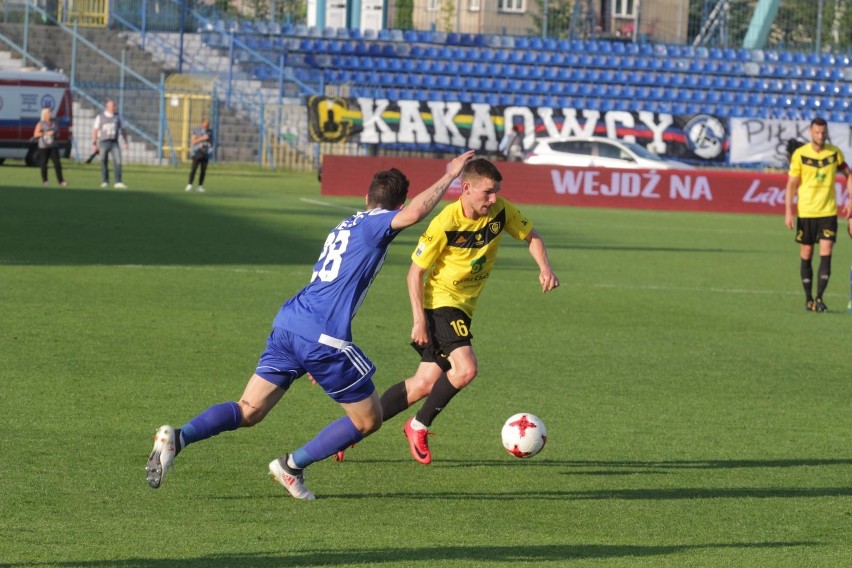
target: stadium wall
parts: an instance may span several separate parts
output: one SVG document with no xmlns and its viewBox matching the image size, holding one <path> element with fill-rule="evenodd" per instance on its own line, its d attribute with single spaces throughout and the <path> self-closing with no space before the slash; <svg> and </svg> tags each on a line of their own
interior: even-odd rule
<svg viewBox="0 0 852 568">
<path fill-rule="evenodd" d="M 601 169 L 581 169 L 502 162 L 498 164 L 503 177 L 502 194 L 515 203 L 528 204 L 678 211 L 768 214 L 784 214 L 786 174 L 772 174 L 707 170 L 662 171 Z M 364 196 L 375 172 L 395 167 L 403 171 L 410 180 L 412 193 L 430 186 L 447 166 L 446 160 L 327 156 L 323 160 L 321 194 L 331 196 Z M 838 200 L 842 207 L 848 199 L 843 176 L 836 179 Z M 448 199 L 460 195 L 461 185 L 458 178 L 447 193 Z"/>
</svg>

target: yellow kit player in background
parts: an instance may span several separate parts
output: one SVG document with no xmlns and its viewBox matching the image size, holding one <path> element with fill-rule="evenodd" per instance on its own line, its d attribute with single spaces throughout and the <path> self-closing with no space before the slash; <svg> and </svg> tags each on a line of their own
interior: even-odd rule
<svg viewBox="0 0 852 568">
<path fill-rule="evenodd" d="M 811 142 L 798 148 L 791 156 L 785 203 L 785 224 L 790 229 L 796 229 L 796 240 L 800 245 L 800 275 L 806 298 L 806 310 L 820 312 L 828 311 L 823 296 L 830 277 L 832 249 L 836 239 L 838 224 L 838 212 L 835 185 L 835 179 L 838 171 L 846 175 L 847 191 L 852 190 L 852 178 L 841 149 L 827 143 L 828 131 L 826 120 L 817 117 L 810 124 Z M 814 247 L 818 241 L 819 245 L 820 262 L 818 273 L 817 293 L 815 299 L 812 290 L 813 275 L 812 262 Z M 794 219 L 792 208 L 794 195 L 798 192 L 798 219 Z M 847 215 L 851 206 L 847 203 Z"/>
</svg>

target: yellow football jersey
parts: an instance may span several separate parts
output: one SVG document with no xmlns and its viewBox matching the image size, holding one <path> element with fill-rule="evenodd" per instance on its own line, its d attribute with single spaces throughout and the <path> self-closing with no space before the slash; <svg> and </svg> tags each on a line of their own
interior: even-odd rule
<svg viewBox="0 0 852 568">
<path fill-rule="evenodd" d="M 815 152 L 809 142 L 797 149 L 791 157 L 789 175 L 801 178 L 798 193 L 797 209 L 799 217 L 804 218 L 826 217 L 837 215 L 835 180 L 838 169 L 845 161 L 842 151 L 834 145 L 826 144 L 821 152 Z"/>
<path fill-rule="evenodd" d="M 512 203 L 499 196 L 486 215 L 475 221 L 464 216 L 460 200 L 447 206 L 432 220 L 427 229 L 421 236 L 411 260 L 425 270 L 431 269 L 427 277 L 424 292 L 424 308 L 457 307 L 472 317 L 479 296 L 492 271 L 504 232 L 519 240 L 524 240 L 533 229 L 533 224 Z"/>
</svg>

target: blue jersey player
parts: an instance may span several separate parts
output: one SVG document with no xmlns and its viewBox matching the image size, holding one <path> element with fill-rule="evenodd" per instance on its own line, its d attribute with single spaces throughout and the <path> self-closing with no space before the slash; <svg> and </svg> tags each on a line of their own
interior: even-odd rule
<svg viewBox="0 0 852 568">
<path fill-rule="evenodd" d="M 382 422 L 381 405 L 372 380 L 376 367 L 352 341 L 351 323 L 373 280 L 381 269 L 390 244 L 402 230 L 424 219 L 434 208 L 474 152 L 469 151 L 450 161 L 446 172 L 436 183 L 413 198 L 407 207 L 402 207 L 407 196 L 408 179 L 396 168 L 376 173 L 366 197 L 367 210 L 345 219 L 329 233 L 308 285 L 284 303 L 274 320 L 265 351 L 238 402 L 226 402 L 212 406 L 178 429 L 165 425 L 157 430 L 153 449 L 147 461 L 147 481 L 152 488 L 158 488 L 173 464 L 175 456 L 188 445 L 227 431 L 258 424 L 281 398 L 293 382 L 307 373 L 342 407 L 346 415 L 328 425 L 303 447 L 269 463 L 269 474 L 297 499 L 315 499 L 314 494 L 304 486 L 303 469 L 309 465 L 333 455 L 377 430 Z"/>
</svg>

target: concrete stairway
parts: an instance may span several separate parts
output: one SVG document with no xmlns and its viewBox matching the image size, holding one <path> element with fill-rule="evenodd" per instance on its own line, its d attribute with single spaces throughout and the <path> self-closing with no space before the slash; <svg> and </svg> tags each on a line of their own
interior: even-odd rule
<svg viewBox="0 0 852 568">
<path fill-rule="evenodd" d="M 278 135 L 292 140 L 294 132 L 301 134 L 292 148 L 298 153 L 310 156 L 310 142 L 307 138 L 308 126 L 307 109 L 301 96 L 285 88 L 287 97 L 281 100 L 277 84 L 269 85 L 255 79 L 242 69 L 238 60 L 232 68 L 226 50 L 210 46 L 203 42 L 201 34 L 185 33 L 183 37 L 183 72 L 217 77 L 217 95 L 224 106 L 229 84 L 232 91 L 232 100 L 242 102 L 243 106 L 236 112 L 242 121 L 236 125 L 244 130 L 234 133 L 235 146 L 229 149 L 234 152 L 238 148 L 258 148 L 258 134 L 254 128 L 246 133 L 244 126 L 258 124 L 261 119 L 261 103 L 268 109 L 281 105 L 283 111 L 281 125 L 276 116 L 265 116 L 265 123 L 272 133 L 279 129 Z M 181 37 L 178 33 L 160 33 L 146 34 L 144 48 L 155 60 L 168 67 L 177 68 Z M 126 32 L 125 36 L 131 44 L 142 46 L 141 34 Z M 220 117 L 220 130 L 224 130 Z"/>
</svg>

